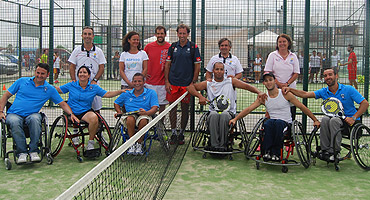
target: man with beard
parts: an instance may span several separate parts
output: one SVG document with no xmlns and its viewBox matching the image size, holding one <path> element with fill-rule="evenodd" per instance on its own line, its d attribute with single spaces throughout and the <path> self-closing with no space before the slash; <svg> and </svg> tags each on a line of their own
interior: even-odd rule
<svg viewBox="0 0 370 200">
<path fill-rule="evenodd" d="M 265 105 L 266 109 L 269 114 L 269 119 L 264 122 L 264 132 L 265 134 L 262 142 L 263 156 L 264 161 L 281 161 L 281 149 L 283 145 L 283 140 L 285 131 L 292 122 L 292 119 L 290 111 L 290 103 L 294 104 L 294 105 L 300 109 L 314 121 L 314 126 L 320 127 L 320 123 L 310 110 L 294 97 L 291 93 L 283 94 L 281 90 L 276 87 L 274 74 L 272 72 L 268 72 L 263 75 L 263 83 L 268 91 L 268 95 L 267 100 L 263 101 L 258 99 L 248 107 L 243 110 L 242 112 L 229 122 L 229 124 L 235 124 L 237 120 L 242 118 L 257 108 L 261 105 Z"/>
<path fill-rule="evenodd" d="M 324 160 L 334 161 L 334 154 L 336 154 L 338 159 L 340 156 L 340 149 L 342 137 L 340 132 L 336 138 L 335 145 L 335 149 L 339 151 L 334 152 L 333 143 L 333 139 L 335 135 L 342 126 L 349 134 L 349 127 L 353 125 L 367 109 L 369 105 L 368 101 L 354 88 L 351 86 L 338 83 L 338 76 L 337 72 L 335 68 L 329 68 L 324 71 L 324 79 L 328 87 L 317 90 L 318 91 L 310 92 L 304 91 L 291 88 L 283 88 L 284 93 L 287 94 L 290 92 L 299 97 L 304 98 L 314 98 L 316 99 L 321 98 L 324 100 L 328 98 L 333 97 L 337 98 L 343 104 L 345 119 L 342 119 L 338 117 L 331 117 L 325 116 L 322 118 L 320 132 L 320 141 L 321 151 L 319 156 Z M 357 111 L 354 102 L 360 105 Z"/>
<path fill-rule="evenodd" d="M 155 90 L 158 96 L 159 106 L 160 104 L 159 112 L 163 111 L 168 103 L 166 99 L 166 92 L 164 75 L 164 71 L 168 50 L 171 45 L 165 41 L 166 33 L 166 28 L 163 26 L 157 26 L 155 30 L 155 35 L 157 38 L 157 40 L 146 45 L 144 50 L 147 54 L 149 58 L 148 64 L 148 68 L 145 87 L 151 89 Z"/>
<path fill-rule="evenodd" d="M 348 72 L 348 78 L 351 86 L 353 86 L 357 89 L 358 89 L 356 80 L 357 78 L 357 59 L 356 55 L 353 50 L 354 50 L 354 46 L 350 44 L 349 46 L 348 44 L 347 51 L 350 53 L 348 58 L 348 62 L 346 63 L 341 64 L 341 66 L 349 65 L 347 66 Z"/>
</svg>

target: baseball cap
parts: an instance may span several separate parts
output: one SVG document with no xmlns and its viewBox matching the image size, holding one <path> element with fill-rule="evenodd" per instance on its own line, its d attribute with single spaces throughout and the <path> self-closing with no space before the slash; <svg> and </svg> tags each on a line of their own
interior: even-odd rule
<svg viewBox="0 0 370 200">
<path fill-rule="evenodd" d="M 274 78 L 275 80 L 275 75 L 271 72 L 267 72 L 263 74 L 263 78 L 264 80 L 266 76 L 270 76 Z"/>
</svg>

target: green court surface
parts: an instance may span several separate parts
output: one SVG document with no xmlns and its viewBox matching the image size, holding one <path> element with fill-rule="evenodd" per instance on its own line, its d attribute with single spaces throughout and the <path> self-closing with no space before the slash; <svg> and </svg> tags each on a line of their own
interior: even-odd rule
<svg viewBox="0 0 370 200">
<path fill-rule="evenodd" d="M 370 195 L 370 174 L 359 167 L 353 159 L 340 162 L 341 171 L 335 171 L 334 166 L 325 162 L 317 160 L 316 165 L 306 169 L 302 166 L 290 166 L 288 173 L 281 173 L 281 166 L 273 166 L 261 165 L 260 171 L 256 169 L 254 161 L 245 159 L 244 154 L 234 154 L 232 161 L 227 158 L 214 158 L 209 155 L 203 160 L 201 152 L 193 151 L 190 146 L 180 168 L 164 199 L 262 199 L 367 199 Z M 52 165 L 47 165 L 45 161 L 41 163 L 30 165 L 16 166 L 12 160 L 13 169 L 8 172 L 2 164 L 0 171 L 0 199 L 53 199 L 75 182 L 102 160 L 105 155 L 96 160 L 85 160 L 80 164 L 72 147 L 65 146 Z M 292 159 L 298 159 L 295 153 Z"/>
</svg>

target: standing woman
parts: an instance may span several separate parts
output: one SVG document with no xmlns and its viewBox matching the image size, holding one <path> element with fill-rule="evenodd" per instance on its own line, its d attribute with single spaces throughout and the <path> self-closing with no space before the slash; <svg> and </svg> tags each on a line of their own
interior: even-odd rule
<svg viewBox="0 0 370 200">
<path fill-rule="evenodd" d="M 268 57 L 265 66 L 265 70 L 264 68 L 265 73 L 271 72 L 276 76 L 275 82 L 278 88 L 280 89 L 284 87 L 290 87 L 296 89 L 296 80 L 300 74 L 299 63 L 297 56 L 289 50 L 292 48 L 292 41 L 289 36 L 285 34 L 280 34 L 277 39 L 276 51 L 270 53 Z M 296 106 L 291 107 L 292 118 L 294 121 L 296 112 Z"/>
<path fill-rule="evenodd" d="M 119 75 L 119 60 L 120 58 L 119 51 L 116 51 L 114 57 L 112 58 L 113 64 L 113 71 L 114 79 L 118 79 Z"/>
<path fill-rule="evenodd" d="M 119 72 L 122 79 L 121 82 L 121 88 L 124 89 L 129 88 L 133 88 L 132 79 L 133 75 L 137 73 L 142 73 L 145 77 L 147 73 L 147 65 L 149 58 L 145 51 L 141 50 L 140 38 L 137 32 L 132 31 L 132 32 L 127 33 L 122 42 L 123 50 L 119 62 Z"/>
</svg>

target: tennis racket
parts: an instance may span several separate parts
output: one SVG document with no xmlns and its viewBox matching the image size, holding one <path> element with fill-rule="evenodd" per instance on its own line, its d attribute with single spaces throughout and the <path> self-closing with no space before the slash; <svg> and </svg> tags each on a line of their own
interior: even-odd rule
<svg viewBox="0 0 370 200">
<path fill-rule="evenodd" d="M 225 96 L 225 95 L 222 94 L 216 97 L 210 102 L 209 103 L 210 107 L 216 111 L 219 112 L 223 112 L 223 111 L 228 109 L 230 106 L 230 99 Z"/>
<path fill-rule="evenodd" d="M 321 109 L 324 114 L 330 117 L 339 117 L 343 119 L 347 118 L 344 116 L 343 106 L 339 99 L 338 99 L 334 97 L 330 97 L 330 98 L 325 99 L 322 103 Z"/>
<path fill-rule="evenodd" d="M 136 111 L 127 112 L 125 113 L 121 113 L 116 115 L 117 118 L 122 116 L 126 116 L 138 113 L 140 112 L 140 110 L 136 110 Z"/>
</svg>

